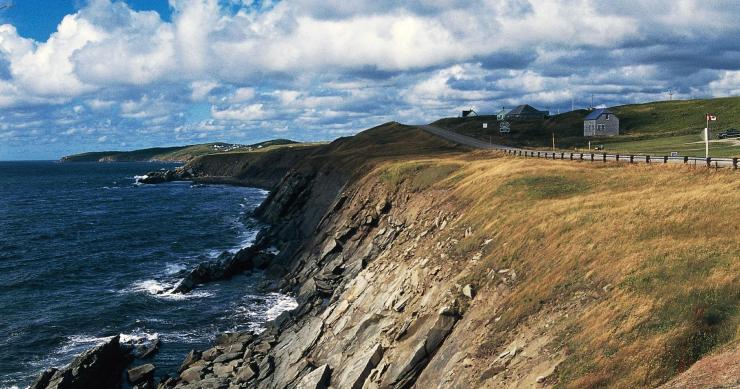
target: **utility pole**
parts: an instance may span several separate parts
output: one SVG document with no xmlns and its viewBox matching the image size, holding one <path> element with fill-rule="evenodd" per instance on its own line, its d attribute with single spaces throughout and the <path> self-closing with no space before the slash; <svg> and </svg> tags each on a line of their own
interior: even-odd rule
<svg viewBox="0 0 740 389">
<path fill-rule="evenodd" d="M 591 94 L 591 109 L 595 108 L 594 107 L 594 94 Z"/>
<path fill-rule="evenodd" d="M 572 103 L 571 108 L 571 112 L 574 111 L 575 111 L 574 98 L 572 97 L 571 101 Z"/>
<path fill-rule="evenodd" d="M 672 88 L 671 89 L 670 88 L 668 92 L 669 96 L 669 101 L 672 101 L 672 97 L 673 93 Z"/>
<path fill-rule="evenodd" d="M 552 151 L 556 150 L 555 149 L 555 134 L 553 129 L 552 134 Z"/>
</svg>

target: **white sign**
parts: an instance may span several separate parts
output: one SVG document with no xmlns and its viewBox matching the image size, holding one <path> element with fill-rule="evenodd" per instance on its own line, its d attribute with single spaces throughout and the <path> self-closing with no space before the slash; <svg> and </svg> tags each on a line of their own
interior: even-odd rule
<svg viewBox="0 0 740 389">
<path fill-rule="evenodd" d="M 483 123 L 482 125 L 483 129 L 487 129 L 488 128 L 488 124 L 487 123 Z"/>
<path fill-rule="evenodd" d="M 510 123 L 505 121 L 502 121 L 500 124 L 500 132 L 503 133 L 509 133 L 510 131 Z"/>
<path fill-rule="evenodd" d="M 675 152 L 671 152 L 671 157 L 678 157 L 679 155 L 679 153 L 674 151 Z"/>
</svg>

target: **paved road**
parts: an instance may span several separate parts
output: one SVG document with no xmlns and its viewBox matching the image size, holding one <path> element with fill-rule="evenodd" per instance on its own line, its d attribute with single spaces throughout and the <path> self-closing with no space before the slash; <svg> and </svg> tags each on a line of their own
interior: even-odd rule
<svg viewBox="0 0 740 389">
<path fill-rule="evenodd" d="M 444 138 L 450 141 L 474 148 L 483 149 L 492 149 L 501 150 L 509 154 L 550 159 L 557 159 L 593 161 L 611 161 L 635 163 L 673 163 L 677 164 L 686 163 L 699 166 L 703 166 L 707 164 L 706 158 L 688 157 L 666 157 L 662 155 L 643 155 L 607 154 L 596 152 L 566 152 L 560 151 L 521 149 L 497 144 L 493 144 L 458 133 L 431 125 L 417 125 L 415 126 L 437 136 Z M 737 166 L 737 159 L 725 158 L 711 158 L 710 163 L 712 167 L 730 167 Z"/>
<path fill-rule="evenodd" d="M 428 132 L 451 141 L 474 148 L 485 149 L 510 149 L 507 146 L 492 144 L 455 132 L 430 125 L 418 125 L 416 126 Z"/>
</svg>

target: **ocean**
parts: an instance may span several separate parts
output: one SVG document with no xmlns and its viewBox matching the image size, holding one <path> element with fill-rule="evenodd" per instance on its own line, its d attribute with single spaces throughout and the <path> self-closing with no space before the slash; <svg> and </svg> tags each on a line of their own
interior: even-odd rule
<svg viewBox="0 0 740 389">
<path fill-rule="evenodd" d="M 179 280 L 182 272 L 225 251 L 235 251 L 250 244 L 261 226 L 249 215 L 268 195 L 261 189 L 216 185 L 193 185 L 187 181 L 153 185 L 139 185 L 135 177 L 144 172 L 177 166 L 163 163 L 62 163 L 40 161 L 36 162 L 0 162 L 0 388 L 26 387 L 46 367 L 66 365 L 79 353 L 119 333 L 123 339 L 161 340 L 160 350 L 151 361 L 157 368 L 157 377 L 174 373 L 188 350 L 208 348 L 219 332 L 243 330 L 259 331 L 264 322 L 295 306 L 295 300 L 283 294 L 259 292 L 258 285 L 263 279 L 260 273 L 242 275 L 202 286 L 185 295 L 161 294 Z"/>
</svg>

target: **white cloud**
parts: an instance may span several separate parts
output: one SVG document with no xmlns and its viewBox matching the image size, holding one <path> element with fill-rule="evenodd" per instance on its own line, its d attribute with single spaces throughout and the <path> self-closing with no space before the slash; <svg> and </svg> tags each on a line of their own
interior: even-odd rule
<svg viewBox="0 0 740 389">
<path fill-rule="evenodd" d="M 255 88 L 242 87 L 237 89 L 229 96 L 224 97 L 223 101 L 234 104 L 247 102 L 251 100 L 255 97 L 256 93 Z"/>
<path fill-rule="evenodd" d="M 251 121 L 261 120 L 267 117 L 266 113 L 263 109 L 263 104 L 249 104 L 251 105 L 234 106 L 221 110 L 214 107 L 211 110 L 211 114 L 215 119 L 224 120 Z"/>
<path fill-rule="evenodd" d="M 21 37 L 12 24 L 0 26 L 0 128 L 19 142 L 36 129 L 35 138 L 49 140 L 75 127 L 82 141 L 95 146 L 98 134 L 88 134 L 80 129 L 103 128 L 107 137 L 134 147 L 144 138 L 159 144 L 207 137 L 213 139 L 274 136 L 271 130 L 281 129 L 294 138 L 333 137 L 394 119 L 415 123 L 457 113 L 462 106 L 491 110 L 502 105 L 530 103 L 542 108 L 585 105 L 593 92 L 598 103 L 610 105 L 664 97 L 664 91 L 673 87 L 679 97 L 740 95 L 740 43 L 734 37 L 740 35 L 740 3 L 734 1 L 662 0 L 635 2 L 600 0 L 472 0 L 465 3 L 449 0 L 370 1 L 314 0 L 252 1 L 234 0 L 170 0 L 172 18 L 165 20 L 153 11 L 133 11 L 124 1 L 90 0 L 78 12 L 66 16 L 45 43 Z"/>
<path fill-rule="evenodd" d="M 202 101 L 210 94 L 212 90 L 218 87 L 220 83 L 213 81 L 194 81 L 190 83 L 190 87 L 192 91 L 191 96 L 192 101 Z"/>
<path fill-rule="evenodd" d="M 110 109 L 112 107 L 116 104 L 116 102 L 111 100 L 104 100 L 95 98 L 85 101 L 85 104 L 93 110 L 98 111 Z"/>
<path fill-rule="evenodd" d="M 740 70 L 736 70 L 734 71 L 726 71 L 722 72 L 720 78 L 714 81 L 710 82 L 709 87 L 714 96 L 736 96 L 740 95 Z"/>
</svg>

